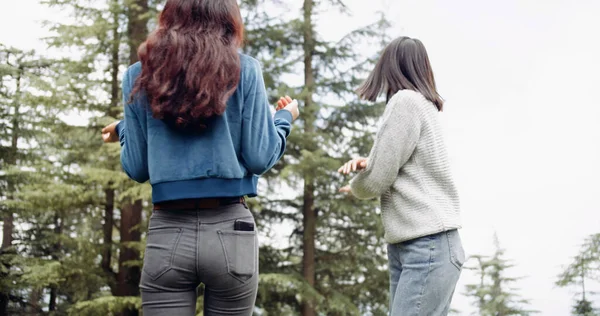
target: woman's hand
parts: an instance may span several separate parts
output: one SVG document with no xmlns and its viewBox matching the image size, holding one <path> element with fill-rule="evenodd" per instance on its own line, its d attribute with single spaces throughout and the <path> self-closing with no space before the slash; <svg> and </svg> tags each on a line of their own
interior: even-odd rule
<svg viewBox="0 0 600 316">
<path fill-rule="evenodd" d="M 340 193 L 351 193 L 351 189 L 350 185 L 347 185 L 345 186 L 340 189 L 339 190 Z"/>
<path fill-rule="evenodd" d="M 352 172 L 365 169 L 367 166 L 367 158 L 362 157 L 358 157 L 351 160 L 346 163 L 341 167 L 338 170 L 339 173 L 346 174 L 346 175 Z"/>
<path fill-rule="evenodd" d="M 292 100 L 291 97 L 287 96 L 285 97 L 280 98 L 280 99 L 277 103 L 277 107 L 276 109 L 277 111 L 281 110 L 285 110 L 289 111 L 292 115 L 294 121 L 298 118 L 300 114 L 297 101 L 296 100 Z"/>
<path fill-rule="evenodd" d="M 102 129 L 102 138 L 105 143 L 119 142 L 119 135 L 117 134 L 116 127 L 119 122 L 120 121 L 117 121 L 107 126 Z"/>
</svg>

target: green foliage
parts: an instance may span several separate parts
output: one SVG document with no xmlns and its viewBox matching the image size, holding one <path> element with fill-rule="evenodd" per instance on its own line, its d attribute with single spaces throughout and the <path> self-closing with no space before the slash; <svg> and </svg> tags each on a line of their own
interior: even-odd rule
<svg viewBox="0 0 600 316">
<path fill-rule="evenodd" d="M 600 281 L 600 234 L 588 236 L 581 247 L 579 252 L 573 259 L 571 264 L 565 268 L 565 269 L 559 276 L 556 284 L 561 287 L 575 285 L 581 285 L 585 279 Z"/>
<path fill-rule="evenodd" d="M 346 180 L 335 172 L 342 163 L 354 156 L 368 154 L 373 136 L 371 127 L 383 110 L 383 103 L 373 105 L 358 101 L 354 92 L 373 64 L 374 58 L 360 55 L 356 50 L 357 43 L 373 43 L 376 48 L 386 41 L 385 31 L 388 24 L 384 19 L 353 31 L 336 43 L 320 39 L 313 25 L 302 19 L 283 20 L 253 6 L 257 2 L 244 2 L 246 23 L 248 27 L 245 52 L 261 60 L 267 88 L 273 103 L 283 94 L 304 102 L 301 116 L 289 138 L 286 155 L 266 176 L 261 187 L 264 192 L 256 210 L 258 223 L 268 235 L 282 227 L 290 227 L 286 246 L 282 249 L 267 244 L 261 250 L 261 258 L 279 258 L 275 260 L 261 259 L 261 272 L 274 275 L 287 274 L 302 275 L 304 232 L 309 228 L 302 217 L 308 193 L 313 200 L 312 208 L 317 218 L 315 234 L 316 256 L 316 278 L 315 291 L 320 295 L 311 298 L 318 311 L 330 315 L 386 315 L 388 299 L 388 279 L 380 214 L 376 201 L 362 202 L 337 192 Z M 285 310 L 299 311 L 300 303 L 295 292 L 275 291 L 273 287 L 262 281 L 258 304 L 270 315 Z M 299 75 L 306 71 L 304 60 L 306 47 L 303 38 L 308 27 L 313 33 L 312 61 L 313 86 L 290 84 L 289 74 Z M 316 15 L 328 2 L 316 1 L 311 15 Z M 309 98 L 312 104 L 307 107 L 306 103 Z"/>
<path fill-rule="evenodd" d="M 576 301 L 576 303 L 573 307 L 573 315 L 582 316 L 595 316 L 597 315 L 592 305 L 592 302 L 591 302 L 587 300 L 584 299 Z"/>
<path fill-rule="evenodd" d="M 121 314 L 121 311 L 131 309 L 141 310 L 141 297 L 128 297 L 102 296 L 104 297 L 99 297 L 92 300 L 81 302 L 74 305 L 68 312 L 69 315 L 84 316 L 117 316 Z"/>
<path fill-rule="evenodd" d="M 0 45 L 0 93 L 0 104 L 2 108 L 0 119 L 3 128 L 0 134 L 0 145 L 2 153 L 0 160 L 2 172 L 0 172 L 0 203 L 3 221 L 3 232 L 13 232 L 4 238 L 0 256 L 2 264 L 0 296 L 10 299 L 0 307 L 0 313 L 10 313 L 31 308 L 27 298 L 26 290 L 37 286 L 35 282 L 42 282 L 49 285 L 59 283 L 61 276 L 55 263 L 36 260 L 35 255 L 42 252 L 39 246 L 43 244 L 38 235 L 37 244 L 22 242 L 34 228 L 23 231 L 14 229 L 20 226 L 29 224 L 29 218 L 33 217 L 36 211 L 27 207 L 22 196 L 42 178 L 40 173 L 54 168 L 55 157 L 52 152 L 43 150 L 52 140 L 50 133 L 53 127 L 59 122 L 58 116 L 62 111 L 62 107 L 54 105 L 58 97 L 51 79 L 57 74 L 52 67 L 53 61 L 41 57 L 34 52 L 27 52 L 14 48 L 10 48 Z M 21 233 L 25 238 L 18 238 Z"/>
<path fill-rule="evenodd" d="M 99 127 L 115 120 L 121 114 L 119 73 L 129 61 L 125 31 L 127 23 L 125 11 L 128 7 L 124 2 L 115 0 L 95 2 L 74 0 L 50 0 L 42 3 L 60 8 L 71 13 L 72 20 L 66 24 L 61 21 L 46 24 L 57 35 L 47 39 L 49 46 L 70 52 L 74 57 L 49 61 L 33 53 L 0 47 L 1 99 L 0 124 L 7 127 L 2 138 L 2 174 L 2 211 L 14 215 L 14 249 L 3 249 L 1 258 L 3 278 L 1 293 L 7 293 L 10 298 L 8 309 L 13 315 L 43 310 L 64 315 L 74 305 L 82 303 L 79 313 L 89 313 L 96 305 L 100 309 L 97 313 L 103 316 L 106 309 L 114 312 L 129 306 L 126 300 L 115 299 L 102 301 L 99 297 L 109 297 L 114 289 L 118 254 L 118 244 L 104 244 L 103 223 L 106 189 L 124 193 L 116 196 L 116 206 L 132 199 L 149 196 L 148 186 L 137 186 L 121 172 L 119 161 L 119 146 L 104 146 L 99 136 Z M 101 269 L 100 260 L 106 248 L 113 255 L 107 270 Z M 75 115 L 90 118 L 71 125 L 62 120 L 66 117 Z M 141 257 L 123 261 L 122 266 L 141 266 Z M 129 242 L 124 247 L 144 248 L 141 242 Z M 16 137 L 17 147 L 10 143 Z M 115 222 L 119 219 L 117 212 Z"/>
<path fill-rule="evenodd" d="M 578 315 L 591 316 L 596 315 L 595 310 L 592 305 L 592 302 L 588 300 L 589 294 L 586 289 L 586 281 L 600 281 L 600 234 L 595 234 L 586 238 L 580 249 L 579 253 L 573 258 L 572 263 L 568 265 L 558 277 L 556 284 L 561 287 L 574 286 L 582 288 L 578 293 L 582 298 L 577 299 L 573 308 L 573 315 Z"/>
<path fill-rule="evenodd" d="M 466 269 L 474 270 L 480 279 L 479 283 L 466 285 L 466 295 L 472 298 L 478 312 L 473 315 L 488 316 L 498 316 L 517 315 L 528 316 L 538 312 L 525 307 L 529 305 L 529 301 L 520 297 L 512 285 L 522 278 L 508 277 L 508 270 L 514 266 L 509 260 L 505 259 L 505 250 L 500 247 L 497 236 L 495 236 L 495 252 L 491 258 L 479 255 L 472 256 L 478 263 L 473 267 L 467 267 Z"/>
</svg>

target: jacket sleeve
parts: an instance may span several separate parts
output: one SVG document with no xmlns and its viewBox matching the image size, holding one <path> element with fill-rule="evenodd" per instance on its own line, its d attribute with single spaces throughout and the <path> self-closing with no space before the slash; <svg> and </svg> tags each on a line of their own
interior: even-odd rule
<svg viewBox="0 0 600 316">
<path fill-rule="evenodd" d="M 122 168 L 129 177 L 139 183 L 143 183 L 149 180 L 148 160 L 147 149 L 147 141 L 145 121 L 145 115 L 141 120 L 139 111 L 135 111 L 140 109 L 135 99 L 130 103 L 129 101 L 132 88 L 131 78 L 127 70 L 124 75 L 122 86 L 124 110 L 124 119 L 117 126 L 117 132 L 119 136 L 121 147 L 121 160 Z"/>
<path fill-rule="evenodd" d="M 241 156 L 244 165 L 250 173 L 257 175 L 262 175 L 275 165 L 285 152 L 286 146 L 286 139 L 291 131 L 293 118 L 291 113 L 286 110 L 281 110 L 275 113 L 273 118 L 271 113 L 261 68 L 257 60 L 251 59 L 250 65 L 248 65 L 243 77 L 245 81 L 244 90 L 244 103 L 243 108 Z"/>
</svg>

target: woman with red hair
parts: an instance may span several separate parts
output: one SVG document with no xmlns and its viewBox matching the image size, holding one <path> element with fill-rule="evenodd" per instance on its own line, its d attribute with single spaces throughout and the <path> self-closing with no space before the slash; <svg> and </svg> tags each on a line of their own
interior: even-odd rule
<svg viewBox="0 0 600 316">
<path fill-rule="evenodd" d="M 258 177 L 270 169 L 283 155 L 293 122 L 299 115 L 297 102 L 287 97 L 280 100 L 274 118 L 270 110 L 260 65 L 257 60 L 237 52 L 243 43 L 243 23 L 236 0 L 168 0 L 160 16 L 158 27 L 139 48 L 140 62 L 129 67 L 123 78 L 124 120 L 106 127 L 102 130 L 104 142 L 120 141 L 122 167 L 129 177 L 140 183 L 150 180 L 154 210 L 150 221 L 141 279 L 142 307 L 145 316 L 165 315 L 174 316 L 194 315 L 199 283 L 205 284 L 204 315 L 252 315 L 258 284 L 258 243 L 254 219 L 244 200 L 245 196 L 256 197 Z"/>
</svg>

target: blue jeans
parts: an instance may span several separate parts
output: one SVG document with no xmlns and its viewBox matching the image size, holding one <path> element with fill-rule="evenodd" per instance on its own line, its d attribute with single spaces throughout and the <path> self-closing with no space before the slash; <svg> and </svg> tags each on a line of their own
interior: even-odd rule
<svg viewBox="0 0 600 316">
<path fill-rule="evenodd" d="M 458 230 L 452 230 L 419 238 L 396 244 L 388 244 L 388 251 L 390 278 L 390 316 L 439 316 L 448 314 L 452 297 L 461 272 L 462 266 L 465 260 L 465 256 Z"/>
</svg>

